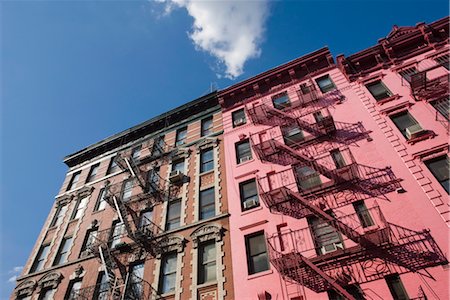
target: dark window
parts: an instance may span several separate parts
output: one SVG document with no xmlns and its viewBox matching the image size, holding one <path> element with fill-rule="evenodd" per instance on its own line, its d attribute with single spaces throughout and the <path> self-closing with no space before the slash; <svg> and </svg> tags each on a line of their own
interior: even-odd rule
<svg viewBox="0 0 450 300">
<path fill-rule="evenodd" d="M 159 285 L 159 293 L 163 294 L 175 291 L 176 282 L 177 262 L 177 253 L 170 253 L 165 255 L 164 255 L 161 261 L 161 267 Z"/>
<path fill-rule="evenodd" d="M 291 126 L 284 127 L 282 128 L 283 136 L 284 141 L 287 146 L 295 144 L 304 140 L 304 136 L 303 132 L 299 127 L 298 125 L 289 125 Z"/>
<path fill-rule="evenodd" d="M 152 209 L 148 209 L 141 212 L 139 220 L 139 225 L 140 229 L 144 231 L 148 230 L 152 230 L 151 226 L 153 217 L 153 211 Z"/>
<path fill-rule="evenodd" d="M 98 276 L 97 281 L 94 292 L 94 296 L 93 299 L 98 300 L 106 300 L 108 299 L 109 289 L 109 282 L 107 277 L 105 273 L 104 272 L 100 272 Z"/>
<path fill-rule="evenodd" d="M 201 244 L 198 248 L 198 284 L 202 284 L 206 282 L 216 281 L 216 249 L 215 240 L 207 243 Z"/>
<path fill-rule="evenodd" d="M 160 155 L 161 154 L 166 150 L 165 147 L 164 136 L 160 136 L 153 139 L 152 151 L 151 155 L 154 156 Z"/>
<path fill-rule="evenodd" d="M 336 167 L 338 169 L 345 167 L 347 165 L 343 156 L 341 152 L 337 149 L 330 151 L 331 156 Z"/>
<path fill-rule="evenodd" d="M 140 264 L 135 264 L 131 266 L 130 271 L 131 276 L 130 276 L 128 284 L 128 293 L 129 293 L 127 298 L 134 299 L 142 299 L 144 288 L 144 284 L 143 280 L 144 274 L 144 263 L 138 263 Z"/>
<path fill-rule="evenodd" d="M 363 200 L 352 203 L 358 218 L 363 228 L 369 227 L 374 225 L 374 223 L 371 216 L 369 211 L 366 206 Z"/>
<path fill-rule="evenodd" d="M 395 275 L 390 275 L 385 277 L 385 279 L 389 288 L 391 294 L 394 300 L 406 300 L 410 299 L 404 287 L 398 274 L 393 274 Z"/>
<path fill-rule="evenodd" d="M 358 284 L 355 284 L 344 287 L 345 290 L 357 300 L 365 300 L 364 294 L 359 285 Z M 345 300 L 345 298 L 334 290 L 328 290 L 327 292 L 329 300 Z"/>
<path fill-rule="evenodd" d="M 50 245 L 42 245 L 40 248 L 35 260 L 31 268 L 30 273 L 38 272 L 39 271 L 43 269 L 50 247 Z"/>
<path fill-rule="evenodd" d="M 245 182 L 240 183 L 239 185 L 242 210 L 244 211 L 259 206 L 259 201 L 257 189 L 256 184 L 256 179 L 252 179 Z"/>
<path fill-rule="evenodd" d="M 316 247 L 316 254 L 320 255 L 335 251 L 339 249 L 345 249 L 342 241 L 341 236 L 332 226 L 317 217 L 309 217 L 308 220 L 309 227 Z"/>
<path fill-rule="evenodd" d="M 80 218 L 82 215 L 86 206 L 88 198 L 86 196 L 85 198 L 79 199 L 76 203 L 76 205 L 71 217 L 71 220 Z"/>
<path fill-rule="evenodd" d="M 185 128 L 178 129 L 176 133 L 176 137 L 175 146 L 179 146 L 184 144 L 186 143 L 187 133 L 187 127 L 183 127 Z"/>
<path fill-rule="evenodd" d="M 393 116 L 391 116 L 391 118 L 393 122 L 405 138 L 409 139 L 413 139 L 419 135 L 423 132 L 423 130 L 419 123 L 418 123 L 407 111 Z"/>
<path fill-rule="evenodd" d="M 64 299 L 71 300 L 79 299 L 80 295 L 79 296 L 79 291 L 81 288 L 82 281 L 80 280 L 71 280 L 69 283 L 69 287 L 67 291 L 66 295 Z"/>
<path fill-rule="evenodd" d="M 379 80 L 372 83 L 367 84 L 366 87 L 372 95 L 377 101 L 387 98 L 391 97 L 393 94 L 387 88 L 387 87 Z"/>
<path fill-rule="evenodd" d="M 246 248 L 248 267 L 248 271 L 249 275 L 268 270 L 269 268 L 269 264 L 264 233 L 265 232 L 258 232 L 258 233 L 246 236 L 245 238 Z"/>
<path fill-rule="evenodd" d="M 320 186 L 322 183 L 319 173 L 313 169 L 307 166 L 300 166 L 296 168 L 297 178 L 299 187 L 303 190 L 306 190 L 314 188 Z"/>
<path fill-rule="evenodd" d="M 64 217 L 67 210 L 67 206 L 65 204 L 64 206 L 60 206 L 58 207 L 53 219 L 50 226 L 52 226 L 51 227 L 60 225 L 62 222 Z"/>
<path fill-rule="evenodd" d="M 236 151 L 236 156 L 237 164 L 239 164 L 252 159 L 252 154 L 251 152 L 249 140 L 248 139 L 241 142 L 236 143 L 235 147 Z"/>
<path fill-rule="evenodd" d="M 329 75 L 326 75 L 316 79 L 316 82 L 320 89 L 322 93 L 325 93 L 333 90 L 337 88 L 336 87 Z"/>
<path fill-rule="evenodd" d="M 201 173 L 209 171 L 213 169 L 214 169 L 214 159 L 213 154 L 214 152 L 212 148 L 210 149 L 209 149 L 201 151 L 200 156 L 200 171 Z"/>
<path fill-rule="evenodd" d="M 98 232 L 98 228 L 92 228 L 87 231 L 81 250 L 80 255 L 80 257 L 86 254 L 90 254 L 90 252 L 85 253 L 86 251 L 91 249 L 95 244 Z"/>
<path fill-rule="evenodd" d="M 201 122 L 201 136 L 205 136 L 209 135 L 213 133 L 213 118 L 211 117 L 204 119 Z"/>
<path fill-rule="evenodd" d="M 100 163 L 98 163 L 96 164 L 92 166 L 91 166 L 88 176 L 86 180 L 86 183 L 93 181 L 95 178 L 99 169 Z"/>
<path fill-rule="evenodd" d="M 124 181 L 122 189 L 122 193 L 121 197 L 122 201 L 126 202 L 129 201 L 132 195 L 133 183 L 133 179 L 131 178 Z"/>
<path fill-rule="evenodd" d="M 52 300 L 55 298 L 53 298 L 55 290 L 56 289 L 46 288 L 41 290 L 38 300 Z"/>
<path fill-rule="evenodd" d="M 431 105 L 448 121 L 450 121 L 450 99 L 447 97 L 431 102 Z"/>
<path fill-rule="evenodd" d="M 450 163 L 449 159 L 447 155 L 446 155 L 430 160 L 426 161 L 425 163 L 428 168 L 433 175 L 446 191 L 446 192 L 450 194 L 450 190 L 449 175 L 450 170 L 449 169 Z"/>
<path fill-rule="evenodd" d="M 147 181 L 149 186 L 149 192 L 152 193 L 159 191 L 160 187 L 159 186 L 160 182 L 160 178 L 159 174 L 160 170 L 159 166 L 149 170 L 147 177 Z"/>
<path fill-rule="evenodd" d="M 317 111 L 313 113 L 313 116 L 317 124 L 318 123 L 319 123 L 323 121 L 324 119 L 324 117 L 322 111 Z"/>
<path fill-rule="evenodd" d="M 180 226 L 181 208 L 181 201 L 182 200 L 179 199 L 169 202 L 167 210 L 167 217 L 165 229 L 168 230 L 174 229 L 179 227 Z"/>
<path fill-rule="evenodd" d="M 199 211 L 200 209 L 199 218 L 200 220 L 207 219 L 212 217 L 215 216 L 215 193 L 214 188 L 210 188 L 199 192 L 200 193 L 199 198 L 199 207 L 200 205 Z"/>
<path fill-rule="evenodd" d="M 173 162 L 172 163 L 172 172 L 175 171 L 179 171 L 180 173 L 184 173 L 185 171 L 184 160 L 178 160 Z"/>
<path fill-rule="evenodd" d="M 444 67 L 448 70 L 449 70 L 449 60 L 450 56 L 449 54 L 445 54 L 445 55 L 440 56 L 434 59 L 440 65 Z"/>
<path fill-rule="evenodd" d="M 95 207 L 94 211 L 97 211 L 105 209 L 107 203 L 105 199 L 106 192 L 104 188 L 100 190 L 99 194 Z"/>
<path fill-rule="evenodd" d="M 417 74 L 417 70 L 416 67 L 410 67 L 412 68 L 408 68 L 401 71 L 399 73 L 402 77 L 404 79 L 409 83 L 411 83 L 411 77 L 415 74 Z"/>
<path fill-rule="evenodd" d="M 72 242 L 73 238 L 71 237 L 67 237 L 63 239 L 59 249 L 53 265 L 56 266 L 64 263 L 67 262 L 68 258 L 69 251 L 72 245 Z"/>
<path fill-rule="evenodd" d="M 290 107 L 291 105 L 288 95 L 286 92 L 284 92 L 273 97 L 272 100 L 273 104 L 276 109 L 283 109 L 287 107 Z"/>
<path fill-rule="evenodd" d="M 141 151 L 142 146 L 140 145 L 138 146 L 133 148 L 132 150 L 131 157 L 133 161 L 137 161 L 139 159 Z"/>
<path fill-rule="evenodd" d="M 119 167 L 116 162 L 116 158 L 114 157 L 112 157 L 108 167 L 107 174 L 107 175 L 110 174 L 117 172 L 119 169 Z"/>
<path fill-rule="evenodd" d="M 244 109 L 240 109 L 233 112 L 232 113 L 232 117 L 233 127 L 236 127 L 242 125 L 246 123 L 246 118 L 245 114 Z"/>
<path fill-rule="evenodd" d="M 73 174 L 71 179 L 67 188 L 67 191 L 71 190 L 75 188 L 76 188 L 81 172 L 82 171 L 79 171 Z"/>
</svg>

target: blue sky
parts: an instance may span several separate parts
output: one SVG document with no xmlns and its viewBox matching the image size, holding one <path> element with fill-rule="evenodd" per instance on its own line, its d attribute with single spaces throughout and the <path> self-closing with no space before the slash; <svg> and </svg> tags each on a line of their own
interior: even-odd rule
<svg viewBox="0 0 450 300">
<path fill-rule="evenodd" d="M 267 3 L 262 1 L 220 2 L 193 2 L 189 0 L 150 1 L 0 1 L 1 123 L 1 218 L 0 299 L 7 299 L 14 285 L 8 281 L 24 265 L 57 194 L 67 168 L 61 161 L 64 156 L 206 93 L 212 82 L 223 88 L 324 46 L 329 46 L 334 56 L 342 53 L 347 55 L 375 44 L 378 39 L 387 35 L 394 24 L 411 26 L 421 21 L 430 22 L 448 15 L 448 1 L 276 1 Z"/>
</svg>

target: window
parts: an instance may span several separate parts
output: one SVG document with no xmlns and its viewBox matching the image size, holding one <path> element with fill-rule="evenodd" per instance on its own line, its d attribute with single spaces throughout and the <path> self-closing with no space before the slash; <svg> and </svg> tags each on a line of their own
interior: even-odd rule
<svg viewBox="0 0 450 300">
<path fill-rule="evenodd" d="M 109 289 L 109 284 L 108 279 L 105 273 L 104 272 L 100 272 L 97 279 L 97 283 L 95 287 L 93 300 L 94 299 L 99 300 L 106 300 L 108 299 Z"/>
<path fill-rule="evenodd" d="M 420 135 L 423 131 L 419 123 L 418 123 L 407 111 L 393 116 L 391 116 L 391 118 L 393 122 L 400 131 L 404 137 L 408 139 L 412 139 Z"/>
<path fill-rule="evenodd" d="M 185 128 L 178 129 L 176 133 L 176 139 L 175 146 L 179 146 L 184 144 L 186 143 L 187 131 L 187 127 L 183 127 Z"/>
<path fill-rule="evenodd" d="M 82 216 L 84 209 L 86 206 L 88 198 L 86 196 L 85 198 L 79 199 L 76 204 L 75 208 L 72 214 L 71 220 L 80 218 Z"/>
<path fill-rule="evenodd" d="M 431 105 L 448 121 L 450 121 L 450 99 L 447 97 L 431 102 Z"/>
<path fill-rule="evenodd" d="M 337 149 L 330 151 L 331 156 L 336 167 L 338 169 L 345 167 L 347 165 L 343 156 L 341 152 Z"/>
<path fill-rule="evenodd" d="M 362 300 L 366 299 L 363 292 L 358 284 L 351 284 L 353 285 L 345 286 L 344 289 L 357 300 Z M 329 300 L 345 300 L 345 298 L 339 294 L 334 290 L 328 290 L 327 292 Z"/>
<path fill-rule="evenodd" d="M 374 223 L 370 214 L 363 200 L 352 203 L 358 218 L 363 228 L 369 227 L 374 225 Z"/>
<path fill-rule="evenodd" d="M 173 162 L 172 165 L 172 172 L 175 171 L 179 171 L 179 172 L 184 174 L 185 170 L 184 163 L 184 159 L 182 160 L 178 160 Z"/>
<path fill-rule="evenodd" d="M 160 168 L 158 167 L 154 167 L 154 168 L 149 170 L 147 177 L 147 179 L 149 187 L 149 192 L 152 193 L 153 193 L 159 190 L 160 176 L 159 177 Z"/>
<path fill-rule="evenodd" d="M 245 114 L 244 109 L 240 109 L 233 112 L 232 111 L 232 116 L 233 128 L 244 124 L 246 123 L 246 118 Z"/>
<path fill-rule="evenodd" d="M 408 68 L 401 71 L 399 73 L 402 77 L 404 79 L 409 83 L 411 83 L 411 77 L 415 74 L 417 74 L 417 70 L 416 67 L 410 67 L 412 68 Z"/>
<path fill-rule="evenodd" d="M 316 217 L 309 217 L 307 221 L 316 247 L 316 251 L 317 255 L 320 255 L 335 251 L 339 249 L 345 249 L 342 241 L 341 236 L 334 228 L 324 221 Z M 333 214 L 330 211 L 329 214 Z"/>
<path fill-rule="evenodd" d="M 114 248 L 117 245 L 121 243 L 121 238 L 124 233 L 125 228 L 123 223 L 122 223 L 118 220 L 117 220 L 113 222 L 112 227 L 110 241 L 110 248 Z"/>
<path fill-rule="evenodd" d="M 298 125 L 289 125 L 291 126 L 284 127 L 282 128 L 283 136 L 283 137 L 285 144 L 289 146 L 295 144 L 304 140 L 304 136 L 302 131 L 299 127 Z"/>
<path fill-rule="evenodd" d="M 159 293 L 163 294 L 175 291 L 176 280 L 177 262 L 177 253 L 170 253 L 163 256 L 161 263 L 161 268 L 159 284 Z"/>
<path fill-rule="evenodd" d="M 213 118 L 211 117 L 204 119 L 201 122 L 201 136 L 205 136 L 209 135 L 213 133 Z"/>
<path fill-rule="evenodd" d="M 131 276 L 129 280 L 129 288 L 128 290 L 130 294 L 127 298 L 129 297 L 132 299 L 142 299 L 143 290 L 144 288 L 143 284 L 144 270 L 144 263 L 138 263 L 140 264 L 135 264 L 131 266 L 130 270 Z"/>
<path fill-rule="evenodd" d="M 199 219 L 202 220 L 210 218 L 214 216 L 215 216 L 215 193 L 214 188 L 210 188 L 199 192 L 200 193 L 199 198 L 199 204 L 200 208 Z"/>
<path fill-rule="evenodd" d="M 265 239 L 264 232 L 258 232 L 258 233 L 246 236 L 245 239 L 248 268 L 249 275 L 268 270 L 269 269 L 269 265 L 267 252 Z"/>
<path fill-rule="evenodd" d="M 252 179 L 245 182 L 240 183 L 239 186 L 241 202 L 241 209 L 244 211 L 259 206 L 259 200 L 256 185 L 256 179 Z"/>
<path fill-rule="evenodd" d="M 204 244 L 200 244 L 198 251 L 198 284 L 202 284 L 207 282 L 216 281 L 216 249 L 215 240 Z"/>
<path fill-rule="evenodd" d="M 136 147 L 135 147 L 132 149 L 131 158 L 133 161 L 137 161 L 138 160 L 140 156 L 141 148 L 142 146 L 140 145 Z"/>
<path fill-rule="evenodd" d="M 311 189 L 320 186 L 322 183 L 319 173 L 309 167 L 305 166 L 301 166 L 296 168 L 299 187 L 303 190 Z"/>
<path fill-rule="evenodd" d="M 107 174 L 107 175 L 110 174 L 117 172 L 119 169 L 119 167 L 116 162 L 116 158 L 114 157 L 112 157 L 108 167 Z"/>
<path fill-rule="evenodd" d="M 126 180 L 125 180 L 123 184 L 122 193 L 121 198 L 123 202 L 125 202 L 129 201 L 132 195 L 133 181 L 133 179 L 131 178 Z"/>
<path fill-rule="evenodd" d="M 151 209 L 149 210 L 145 210 L 141 212 L 139 222 L 139 226 L 141 230 L 145 230 L 147 229 L 151 230 L 152 229 L 148 227 L 152 224 L 153 215 L 153 211 Z"/>
<path fill-rule="evenodd" d="M 449 175 L 450 163 L 449 159 L 447 155 L 442 156 L 425 162 L 426 166 L 446 191 L 446 192 L 450 194 L 450 188 Z"/>
<path fill-rule="evenodd" d="M 440 56 L 435 59 L 436 62 L 447 69 L 448 70 L 450 69 L 449 66 L 449 60 L 450 56 L 449 54 L 445 54 L 445 55 Z"/>
<path fill-rule="evenodd" d="M 73 174 L 71 179 L 67 188 L 67 191 L 71 190 L 75 188 L 76 188 L 81 172 L 82 171 L 79 171 Z"/>
<path fill-rule="evenodd" d="M 366 85 L 366 87 L 372 95 L 377 101 L 391 97 L 393 95 L 381 81 L 382 80 L 379 80 L 372 83 Z"/>
<path fill-rule="evenodd" d="M 164 136 L 160 136 L 153 139 L 152 151 L 151 155 L 154 156 L 160 155 L 161 154 L 165 151 L 165 147 Z"/>
<path fill-rule="evenodd" d="M 337 88 L 336 87 L 329 75 L 325 75 L 315 80 L 320 89 L 322 93 L 325 93 L 333 90 Z"/>
<path fill-rule="evenodd" d="M 394 300 L 406 300 L 410 299 L 404 287 L 398 274 L 393 274 L 395 275 L 390 275 L 385 277 L 385 279 L 389 288 L 391 294 Z"/>
<path fill-rule="evenodd" d="M 53 298 L 55 290 L 50 288 L 51 289 L 44 289 L 42 290 L 38 299 L 41 300 L 51 300 L 55 299 Z"/>
<path fill-rule="evenodd" d="M 80 256 L 84 256 L 82 255 L 88 250 L 95 245 L 95 243 L 97 236 L 98 232 L 98 228 L 93 228 L 89 230 L 88 230 L 86 234 L 86 236 L 84 240 L 80 254 Z M 87 253 L 85 254 L 89 254 L 91 253 Z"/>
<path fill-rule="evenodd" d="M 79 292 L 81 288 L 82 281 L 80 280 L 73 280 L 69 282 L 69 287 L 65 296 L 64 299 L 71 300 L 73 300 L 78 299 L 79 295 L 80 297 Z"/>
<path fill-rule="evenodd" d="M 324 119 L 324 117 L 322 111 L 317 111 L 313 113 L 313 116 L 317 124 L 318 123 L 319 123 L 323 121 Z"/>
<path fill-rule="evenodd" d="M 213 154 L 214 152 L 212 148 L 210 149 L 209 149 L 201 151 L 200 156 L 200 172 L 203 173 L 212 170 L 214 167 L 214 159 Z"/>
<path fill-rule="evenodd" d="M 236 151 L 236 154 L 237 164 L 239 164 L 252 159 L 252 154 L 251 152 L 249 140 L 248 139 L 241 142 L 236 143 L 235 147 Z"/>
<path fill-rule="evenodd" d="M 287 107 L 290 107 L 291 105 L 288 95 L 286 92 L 284 92 L 273 97 L 272 100 L 273 104 L 276 109 L 283 109 Z"/>
<path fill-rule="evenodd" d="M 50 245 L 42 245 L 39 250 L 39 251 L 31 268 L 30 273 L 38 272 L 39 271 L 43 269 L 50 247 Z"/>
<path fill-rule="evenodd" d="M 67 262 L 69 251 L 72 245 L 72 237 L 67 237 L 63 239 L 59 249 L 53 265 L 56 266 L 64 263 Z"/>
<path fill-rule="evenodd" d="M 167 211 L 166 230 L 169 230 L 177 228 L 180 226 L 181 208 L 181 201 L 182 200 L 179 199 L 169 202 Z"/>
<path fill-rule="evenodd" d="M 101 163 L 98 163 L 96 164 L 92 166 L 91 166 L 88 176 L 86 180 L 86 183 L 90 182 L 94 180 L 97 174 L 100 164 Z"/>
<path fill-rule="evenodd" d="M 105 199 L 106 194 L 106 190 L 105 189 L 101 189 L 96 203 L 95 208 L 94 210 L 97 211 L 105 209 L 107 203 Z"/>
<path fill-rule="evenodd" d="M 67 206 L 65 204 L 64 206 L 60 206 L 58 207 L 54 217 L 51 223 L 51 227 L 60 225 L 62 222 L 64 217 L 67 210 Z"/>
</svg>

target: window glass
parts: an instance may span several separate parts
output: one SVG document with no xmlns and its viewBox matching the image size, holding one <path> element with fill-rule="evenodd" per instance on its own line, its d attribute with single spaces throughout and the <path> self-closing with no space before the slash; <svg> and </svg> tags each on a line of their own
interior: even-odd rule
<svg viewBox="0 0 450 300">
<path fill-rule="evenodd" d="M 201 122 L 201 136 L 205 136 L 209 135 L 213 133 L 213 119 L 214 118 L 210 117 L 206 119 L 203 119 Z"/>
<path fill-rule="evenodd" d="M 110 247 L 113 248 L 117 245 L 121 243 L 121 237 L 123 236 L 125 229 L 124 224 L 119 221 L 114 221 L 112 226 L 110 242 Z"/>
<path fill-rule="evenodd" d="M 431 102 L 431 104 L 436 110 L 438 112 L 446 119 L 444 120 L 450 121 L 450 99 L 447 97 Z"/>
<path fill-rule="evenodd" d="M 116 172 L 120 169 L 119 168 L 116 162 L 116 158 L 114 157 L 112 158 L 111 159 L 110 163 L 108 167 L 107 174 L 111 174 Z"/>
<path fill-rule="evenodd" d="M 291 126 L 284 127 L 282 128 L 283 136 L 284 141 L 287 146 L 292 145 L 299 142 L 303 141 L 304 139 L 303 131 L 300 129 L 298 125 L 289 125 Z"/>
<path fill-rule="evenodd" d="M 200 191 L 200 210 L 199 219 L 201 220 L 210 218 L 214 216 L 215 216 L 215 197 L 214 188 L 211 188 L 206 190 Z"/>
<path fill-rule="evenodd" d="M 409 84 L 411 81 L 411 77 L 415 74 L 417 74 L 417 70 L 416 67 L 410 67 L 412 68 L 405 69 L 398 73 L 402 76 L 403 80 L 404 78 Z"/>
<path fill-rule="evenodd" d="M 43 269 L 50 247 L 50 245 L 43 245 L 39 250 L 38 254 L 34 262 L 30 272 L 33 273 L 33 272 L 37 272 Z"/>
<path fill-rule="evenodd" d="M 132 266 L 130 272 L 132 276 L 130 277 L 129 284 L 129 292 L 132 294 L 128 296 L 132 299 L 141 299 L 143 292 L 144 287 L 143 285 L 144 269 L 144 265 L 143 263 L 139 263 Z"/>
<path fill-rule="evenodd" d="M 337 149 L 336 150 L 332 150 L 330 153 L 334 163 L 337 169 L 339 169 L 344 167 L 347 165 L 343 156 L 341 152 Z"/>
<path fill-rule="evenodd" d="M 410 139 L 414 137 L 414 133 L 419 132 L 423 129 L 421 127 L 419 124 L 409 113 L 410 112 L 405 112 L 401 113 L 391 117 L 391 118 L 393 122 L 405 138 Z"/>
<path fill-rule="evenodd" d="M 248 269 L 249 275 L 264 271 L 269 269 L 269 265 L 267 252 L 264 233 L 262 232 L 250 236 L 246 236 L 246 245 L 247 253 Z"/>
<path fill-rule="evenodd" d="M 317 83 L 322 93 L 326 93 L 327 92 L 335 89 L 336 87 L 335 85 L 329 76 L 330 75 L 326 75 L 316 79 L 316 83 Z"/>
<path fill-rule="evenodd" d="M 75 300 L 79 298 L 79 292 L 81 288 L 81 281 L 77 280 L 78 281 L 71 281 L 69 285 L 69 290 L 67 299 L 70 300 Z"/>
<path fill-rule="evenodd" d="M 311 168 L 306 166 L 301 166 L 303 167 L 298 167 L 296 168 L 299 187 L 304 190 L 311 189 L 315 187 L 319 186 L 322 184 L 319 173 L 315 171 L 315 170 Z"/>
<path fill-rule="evenodd" d="M 166 254 L 163 258 L 161 262 L 161 272 L 160 276 L 159 293 L 163 294 L 175 291 L 176 279 L 177 261 L 177 257 L 176 253 L 169 253 L 171 254 Z"/>
<path fill-rule="evenodd" d="M 198 249 L 198 260 L 199 264 L 198 269 L 198 284 L 202 284 L 208 282 L 216 280 L 216 246 L 214 241 L 205 244 L 201 244 Z"/>
<path fill-rule="evenodd" d="M 147 179 L 149 186 L 149 192 L 152 193 L 157 192 L 159 189 L 160 178 L 159 174 L 160 170 L 159 166 L 149 170 L 147 177 Z"/>
<path fill-rule="evenodd" d="M 399 276 L 400 275 L 394 274 L 396 275 L 390 275 L 385 277 L 388 286 L 393 299 L 398 300 L 408 300 L 410 299 L 403 285 Z"/>
<path fill-rule="evenodd" d="M 53 298 L 55 290 L 53 289 L 45 289 L 41 291 L 39 298 L 39 300 L 52 300 L 55 298 Z"/>
<path fill-rule="evenodd" d="M 72 216 L 72 219 L 77 219 L 81 217 L 83 213 L 84 209 L 85 208 L 87 203 L 88 197 L 84 197 L 86 198 L 83 198 L 78 201 L 77 202 L 75 209 Z"/>
<path fill-rule="evenodd" d="M 256 184 L 256 181 L 257 180 L 253 179 L 242 183 L 240 183 L 240 192 L 242 208 L 244 210 L 250 209 L 259 206 L 259 202 Z"/>
<path fill-rule="evenodd" d="M 370 214 L 370 213 L 365 204 L 364 201 L 356 201 L 358 202 L 353 202 L 353 205 L 356 212 L 358 218 L 363 228 L 369 227 L 374 225 L 374 223 Z"/>
<path fill-rule="evenodd" d="M 145 229 L 146 228 L 152 223 L 153 215 L 153 211 L 151 210 L 146 210 L 142 212 L 140 218 L 140 222 L 139 224 L 141 229 Z"/>
<path fill-rule="evenodd" d="M 288 96 L 287 93 L 283 93 L 273 97 L 272 100 L 273 104 L 276 109 L 283 109 L 291 106 L 291 104 Z"/>
<path fill-rule="evenodd" d="M 178 129 L 176 133 L 176 139 L 175 146 L 179 146 L 185 144 L 187 135 L 187 129 L 185 126 L 184 128 Z"/>
<path fill-rule="evenodd" d="M 87 176 L 86 182 L 90 182 L 94 180 L 97 174 L 100 164 L 98 163 L 94 165 L 92 165 L 90 170 L 89 173 L 88 178 Z"/>
<path fill-rule="evenodd" d="M 52 221 L 51 226 L 57 226 L 61 224 L 65 215 L 65 214 L 67 210 L 67 206 L 65 205 L 63 206 L 59 206 L 53 220 Z"/>
<path fill-rule="evenodd" d="M 448 71 L 449 69 L 449 60 L 450 56 L 449 54 L 445 54 L 445 55 L 440 56 L 435 59 L 436 62 L 447 69 Z"/>
<path fill-rule="evenodd" d="M 433 175 L 438 181 L 446 191 L 446 192 L 450 194 L 449 171 L 450 173 L 450 161 L 447 155 L 445 155 L 435 159 L 427 161 L 425 163 L 428 168 Z"/>
<path fill-rule="evenodd" d="M 339 249 L 345 249 L 342 241 L 341 236 L 332 226 L 317 217 L 311 217 L 307 219 L 316 248 L 316 254 L 320 255 L 335 251 Z"/>
<path fill-rule="evenodd" d="M 246 123 L 246 118 L 245 114 L 244 109 L 239 109 L 239 110 L 232 112 L 232 117 L 233 127 L 236 127 L 242 125 Z"/>
<path fill-rule="evenodd" d="M 162 154 L 166 149 L 165 148 L 164 136 L 160 136 L 158 137 L 157 137 L 153 140 L 152 151 L 151 155 L 153 156 L 157 156 Z"/>
<path fill-rule="evenodd" d="M 202 151 L 200 154 L 200 171 L 201 173 L 209 171 L 213 169 L 214 167 L 214 165 L 213 148 Z"/>
<path fill-rule="evenodd" d="M 131 156 L 132 160 L 138 160 L 140 156 L 141 151 L 141 147 L 143 146 L 140 145 L 138 146 L 133 148 L 132 151 Z"/>
<path fill-rule="evenodd" d="M 54 264 L 55 266 L 67 262 L 68 254 L 70 249 L 72 245 L 72 237 L 66 237 L 68 238 L 64 238 L 61 244 L 57 255 Z"/>
<path fill-rule="evenodd" d="M 99 197 L 98 197 L 95 209 L 95 211 L 97 211 L 105 209 L 107 203 L 105 199 L 106 192 L 105 189 L 101 189 L 99 193 Z"/>
<path fill-rule="evenodd" d="M 172 171 L 180 171 L 178 172 L 184 173 L 185 171 L 184 160 L 179 160 L 172 163 Z"/>
<path fill-rule="evenodd" d="M 95 244 L 98 233 L 98 228 L 94 228 L 87 231 L 83 246 L 82 245 L 82 249 L 80 255 L 84 253 L 87 250 L 91 249 Z"/>
<path fill-rule="evenodd" d="M 251 152 L 249 140 L 247 138 L 247 140 L 240 142 L 236 144 L 236 152 L 237 164 L 242 163 L 244 162 L 252 159 L 252 154 Z"/>
<path fill-rule="evenodd" d="M 122 201 L 126 202 L 129 201 L 132 195 L 133 181 L 133 179 L 129 179 L 125 181 L 123 185 L 122 196 Z"/>
<path fill-rule="evenodd" d="M 180 199 L 173 201 L 169 202 L 168 207 L 167 213 L 166 230 L 169 230 L 177 228 L 180 226 L 181 206 L 181 200 Z"/>
<path fill-rule="evenodd" d="M 96 286 L 94 292 L 94 298 L 92 299 L 101 300 L 106 300 L 108 299 L 109 289 L 109 284 L 108 279 L 105 273 L 104 272 L 100 272 L 98 277 Z"/>
<path fill-rule="evenodd" d="M 391 97 L 393 95 L 387 88 L 380 80 L 379 80 L 372 83 L 366 85 L 366 87 L 372 95 L 377 101 L 387 98 Z"/>
<path fill-rule="evenodd" d="M 69 183 L 68 188 L 67 186 L 67 191 L 71 190 L 76 188 L 81 172 L 82 171 L 79 171 L 73 174 L 70 182 Z"/>
</svg>

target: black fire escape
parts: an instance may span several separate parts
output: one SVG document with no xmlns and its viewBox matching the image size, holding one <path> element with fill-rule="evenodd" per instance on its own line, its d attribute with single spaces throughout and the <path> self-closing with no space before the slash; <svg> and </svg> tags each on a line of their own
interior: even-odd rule
<svg viewBox="0 0 450 300">
<path fill-rule="evenodd" d="M 320 97 L 313 83 L 298 90 L 297 101 L 264 102 L 250 108 L 248 112 L 253 122 L 271 127 L 251 135 L 251 145 L 259 158 L 263 162 L 292 167 L 284 171 L 268 173 L 266 177 L 258 178 L 258 186 L 261 199 L 273 213 L 281 214 L 300 219 L 307 218 L 309 227 L 279 232 L 268 237 L 270 261 L 285 279 L 302 285 L 317 293 L 324 292 L 332 289 L 347 299 L 356 299 L 344 287 L 373 281 L 394 273 L 416 272 L 422 269 L 448 263 L 445 257 L 427 230 L 414 231 L 387 222 L 378 206 L 360 209 L 353 214 L 343 214 L 337 209 L 370 198 L 386 199 L 385 194 L 400 189 L 399 181 L 394 175 L 390 168 L 376 168 L 360 164 L 355 160 L 348 146 L 359 139 L 371 139 L 360 123 L 352 124 L 335 121 L 328 108 L 333 105 L 339 105 L 343 98 L 337 90 Z"/>
</svg>

